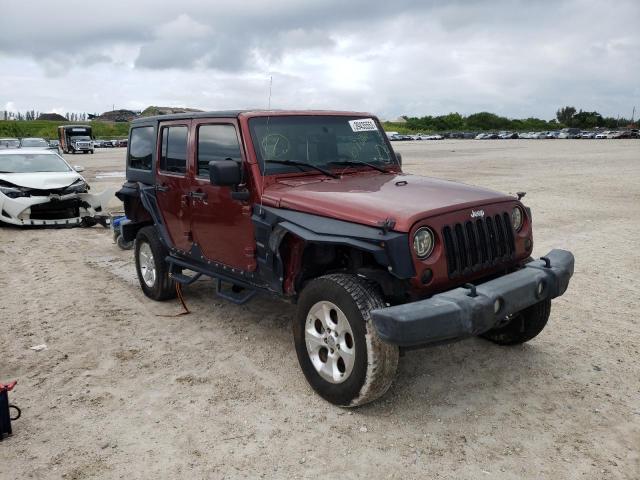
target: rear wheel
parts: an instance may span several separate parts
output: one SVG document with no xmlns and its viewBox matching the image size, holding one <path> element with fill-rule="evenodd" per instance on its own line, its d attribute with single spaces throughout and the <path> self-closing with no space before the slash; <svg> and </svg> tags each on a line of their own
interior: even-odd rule
<svg viewBox="0 0 640 480">
<path fill-rule="evenodd" d="M 135 246 L 135 255 L 136 270 L 140 285 L 146 296 L 157 301 L 167 300 L 176 296 L 175 282 L 169 277 L 168 266 L 165 260 L 168 253 L 165 247 L 162 245 L 155 227 L 151 226 L 147 226 L 139 230 L 136 237 Z"/>
<path fill-rule="evenodd" d="M 332 274 L 315 279 L 306 286 L 300 296 L 296 317 L 293 326 L 294 341 L 301 369 L 313 389 L 326 400 L 339 406 L 357 406 L 373 401 L 384 394 L 390 386 L 396 373 L 399 355 L 399 347 L 382 342 L 373 326 L 370 314 L 371 310 L 386 307 L 377 286 L 352 275 L 342 274 Z"/>
<path fill-rule="evenodd" d="M 503 324 L 490 330 L 481 336 L 499 345 L 516 345 L 524 343 L 534 338 L 545 328 L 550 314 L 551 304 L 551 300 L 547 299 L 508 317 Z"/>
</svg>

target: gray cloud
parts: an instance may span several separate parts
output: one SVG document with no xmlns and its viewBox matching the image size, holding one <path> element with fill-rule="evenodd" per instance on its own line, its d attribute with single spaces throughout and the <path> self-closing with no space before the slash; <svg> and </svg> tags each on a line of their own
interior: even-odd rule
<svg viewBox="0 0 640 480">
<path fill-rule="evenodd" d="M 100 110 L 103 97 L 125 106 L 178 102 L 201 108 L 264 106 L 269 76 L 274 78 L 273 100 L 281 107 L 342 108 L 372 110 L 387 116 L 488 110 L 511 116 L 537 115 L 548 118 L 563 104 L 628 116 L 634 102 L 639 104 L 640 38 L 636 24 L 640 16 L 640 3 L 630 0 L 616 2 L 615 9 L 594 0 L 577 0 L 532 2 L 521 0 L 436 2 L 413 0 L 387 2 L 328 0 L 321 2 L 219 0 L 215 2 L 151 0 L 91 3 L 69 0 L 61 4 L 42 0 L 31 2 L 28 9 L 18 0 L 5 0 L 0 25 L 0 57 L 23 72 L 10 71 L 0 79 L 0 102 L 32 108 L 32 101 L 47 102 L 53 107 L 63 103 L 68 110 Z M 49 91 L 60 79 L 55 97 L 24 90 L 27 83 L 37 90 Z M 34 78 L 25 83 L 24 70 Z M 105 94 L 94 97 L 95 88 Z M 64 79 L 75 84 L 65 86 Z"/>
</svg>

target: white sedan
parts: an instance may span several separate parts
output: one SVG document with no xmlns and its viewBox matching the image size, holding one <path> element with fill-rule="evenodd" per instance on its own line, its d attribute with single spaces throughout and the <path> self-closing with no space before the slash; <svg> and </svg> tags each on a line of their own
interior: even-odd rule
<svg viewBox="0 0 640 480">
<path fill-rule="evenodd" d="M 56 151 L 21 148 L 15 149 L 0 150 L 0 223 L 5 223 L 22 226 L 27 225 L 47 225 L 70 226 L 84 224 L 90 225 L 95 224 L 97 219 L 104 218 L 107 204 L 114 192 L 111 188 L 99 194 L 88 193 L 90 187 L 85 180 L 77 171 L 82 171 L 81 167 L 72 168 Z"/>
</svg>

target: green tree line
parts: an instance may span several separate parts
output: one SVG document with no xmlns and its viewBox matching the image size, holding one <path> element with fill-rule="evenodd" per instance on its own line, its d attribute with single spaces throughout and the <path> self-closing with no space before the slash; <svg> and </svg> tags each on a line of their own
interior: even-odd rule
<svg viewBox="0 0 640 480">
<path fill-rule="evenodd" d="M 40 137 L 48 139 L 55 139 L 58 137 L 57 130 L 57 126 L 72 122 L 63 122 L 39 120 L 29 121 L 4 121 L 0 120 L 0 137 L 13 137 L 17 138 L 30 137 Z M 83 123 L 91 125 L 94 137 L 110 139 L 115 138 L 123 138 L 128 136 L 129 123 L 96 122 L 92 121 Z"/>
<path fill-rule="evenodd" d="M 567 127 L 572 127 L 584 129 L 603 128 L 613 129 L 627 126 L 632 123 L 629 119 L 621 118 L 605 117 L 597 112 L 578 111 L 573 107 L 563 107 L 556 112 L 556 118 L 551 120 L 545 120 L 533 117 L 522 119 L 514 119 L 501 116 L 488 112 L 481 112 L 464 116 L 458 113 L 451 113 L 439 116 L 403 117 L 407 122 L 385 122 L 385 130 L 397 130 L 402 133 L 415 132 L 473 131 L 497 131 L 501 130 L 518 131 L 539 131 L 556 130 Z"/>
</svg>

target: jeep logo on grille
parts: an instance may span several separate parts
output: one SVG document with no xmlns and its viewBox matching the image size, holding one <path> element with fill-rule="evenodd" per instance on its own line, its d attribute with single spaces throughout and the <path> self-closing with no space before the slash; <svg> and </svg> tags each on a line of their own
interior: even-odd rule
<svg viewBox="0 0 640 480">
<path fill-rule="evenodd" d="M 470 216 L 472 218 L 484 217 L 485 213 L 484 210 L 472 210 Z"/>
</svg>

